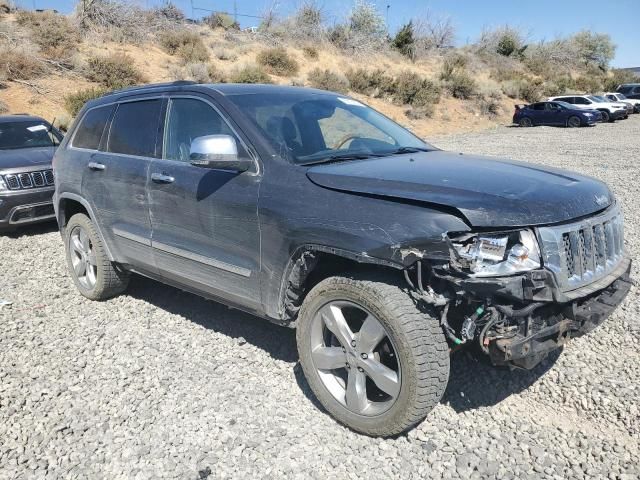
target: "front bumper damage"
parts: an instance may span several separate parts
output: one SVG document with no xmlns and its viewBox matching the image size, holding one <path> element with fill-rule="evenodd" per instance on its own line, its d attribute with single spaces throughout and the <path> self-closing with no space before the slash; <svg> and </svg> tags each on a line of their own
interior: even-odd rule
<svg viewBox="0 0 640 480">
<path fill-rule="evenodd" d="M 571 338 L 583 335 L 602 323 L 625 298 L 631 287 L 630 271 L 632 262 L 626 253 L 615 268 L 606 276 L 574 290 L 566 291 L 559 287 L 552 272 L 542 269 L 507 277 L 477 278 L 456 276 L 451 272 L 433 270 L 434 277 L 440 282 L 448 285 L 465 298 L 485 306 L 487 312 L 493 312 L 495 318 L 487 313 L 486 317 L 498 324 L 503 326 L 485 336 L 479 335 L 473 339 L 479 342 L 484 352 L 488 354 L 493 364 L 528 369 L 533 368 L 552 351 L 561 347 Z"/>
<path fill-rule="evenodd" d="M 556 322 L 532 331 L 531 318 L 525 318 L 520 332 L 511 338 L 497 339 L 488 345 L 491 361 L 496 365 L 507 365 L 529 369 L 534 367 L 550 352 L 561 347 L 571 338 L 586 334 L 605 321 L 615 309 L 619 305 L 623 302 L 631 287 L 630 270 L 630 263 L 627 263 L 627 270 L 607 287 L 588 296 L 565 304 L 560 304 L 555 306 L 558 316 L 552 314 L 549 318 L 554 318 Z"/>
</svg>

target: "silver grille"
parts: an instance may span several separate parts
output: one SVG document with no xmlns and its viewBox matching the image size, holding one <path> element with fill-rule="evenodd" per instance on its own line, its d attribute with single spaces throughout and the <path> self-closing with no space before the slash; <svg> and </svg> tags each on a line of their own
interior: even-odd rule
<svg viewBox="0 0 640 480">
<path fill-rule="evenodd" d="M 552 271 L 555 275 L 560 288 L 564 291 L 570 291 L 592 283 L 604 277 L 615 269 L 623 258 L 624 254 L 623 218 L 620 209 L 616 206 L 602 214 L 574 223 L 550 227 L 543 227 L 538 230 L 545 267 Z"/>
<path fill-rule="evenodd" d="M 50 168 L 49 170 L 4 175 L 4 180 L 9 190 L 18 190 L 34 188 L 39 188 L 54 185 L 54 179 L 53 172 Z"/>
</svg>

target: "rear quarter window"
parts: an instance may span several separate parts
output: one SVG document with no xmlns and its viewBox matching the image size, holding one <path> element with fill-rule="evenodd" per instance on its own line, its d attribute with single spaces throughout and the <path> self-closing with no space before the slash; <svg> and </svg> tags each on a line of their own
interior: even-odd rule
<svg viewBox="0 0 640 480">
<path fill-rule="evenodd" d="M 111 124 L 107 148 L 108 152 L 117 153 L 135 156 L 156 157 L 156 146 L 162 101 L 158 99 L 135 101 L 119 104 Z"/>
<path fill-rule="evenodd" d="M 98 150 L 105 127 L 108 122 L 114 107 L 110 105 L 108 106 L 100 107 L 90 110 L 85 114 L 80 123 L 73 138 L 72 145 L 74 147 L 94 150 Z"/>
</svg>

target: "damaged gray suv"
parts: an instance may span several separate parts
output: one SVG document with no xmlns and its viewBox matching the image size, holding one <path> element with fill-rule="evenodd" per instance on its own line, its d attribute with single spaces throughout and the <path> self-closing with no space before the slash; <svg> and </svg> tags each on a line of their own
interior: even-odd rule
<svg viewBox="0 0 640 480">
<path fill-rule="evenodd" d="M 630 287 L 630 260 L 624 248 L 622 212 L 613 194 L 603 182 L 575 173 L 519 162 L 445 152 L 433 147 L 379 113 L 349 97 L 318 90 L 266 85 L 199 85 L 183 82 L 120 90 L 86 104 L 56 153 L 53 164 L 56 186 L 54 203 L 66 250 L 69 269 L 78 290 L 89 299 L 103 300 L 125 291 L 132 271 L 296 329 L 300 362 L 310 386 L 320 402 L 339 422 L 368 435 L 395 435 L 418 424 L 439 401 L 447 386 L 451 348 L 471 347 L 496 365 L 531 369 L 549 353 L 601 323 L 624 298 Z"/>
</svg>

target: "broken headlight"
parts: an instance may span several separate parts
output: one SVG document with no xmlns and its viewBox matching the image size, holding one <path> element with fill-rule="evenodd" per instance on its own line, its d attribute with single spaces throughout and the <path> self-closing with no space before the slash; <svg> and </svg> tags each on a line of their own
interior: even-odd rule
<svg viewBox="0 0 640 480">
<path fill-rule="evenodd" d="M 452 239 L 452 244 L 456 251 L 458 258 L 466 269 L 475 277 L 484 277 L 508 275 L 540 268 L 540 252 L 537 240 L 533 232 L 529 229 L 501 234 L 476 234 L 468 235 L 460 239 Z"/>
</svg>

